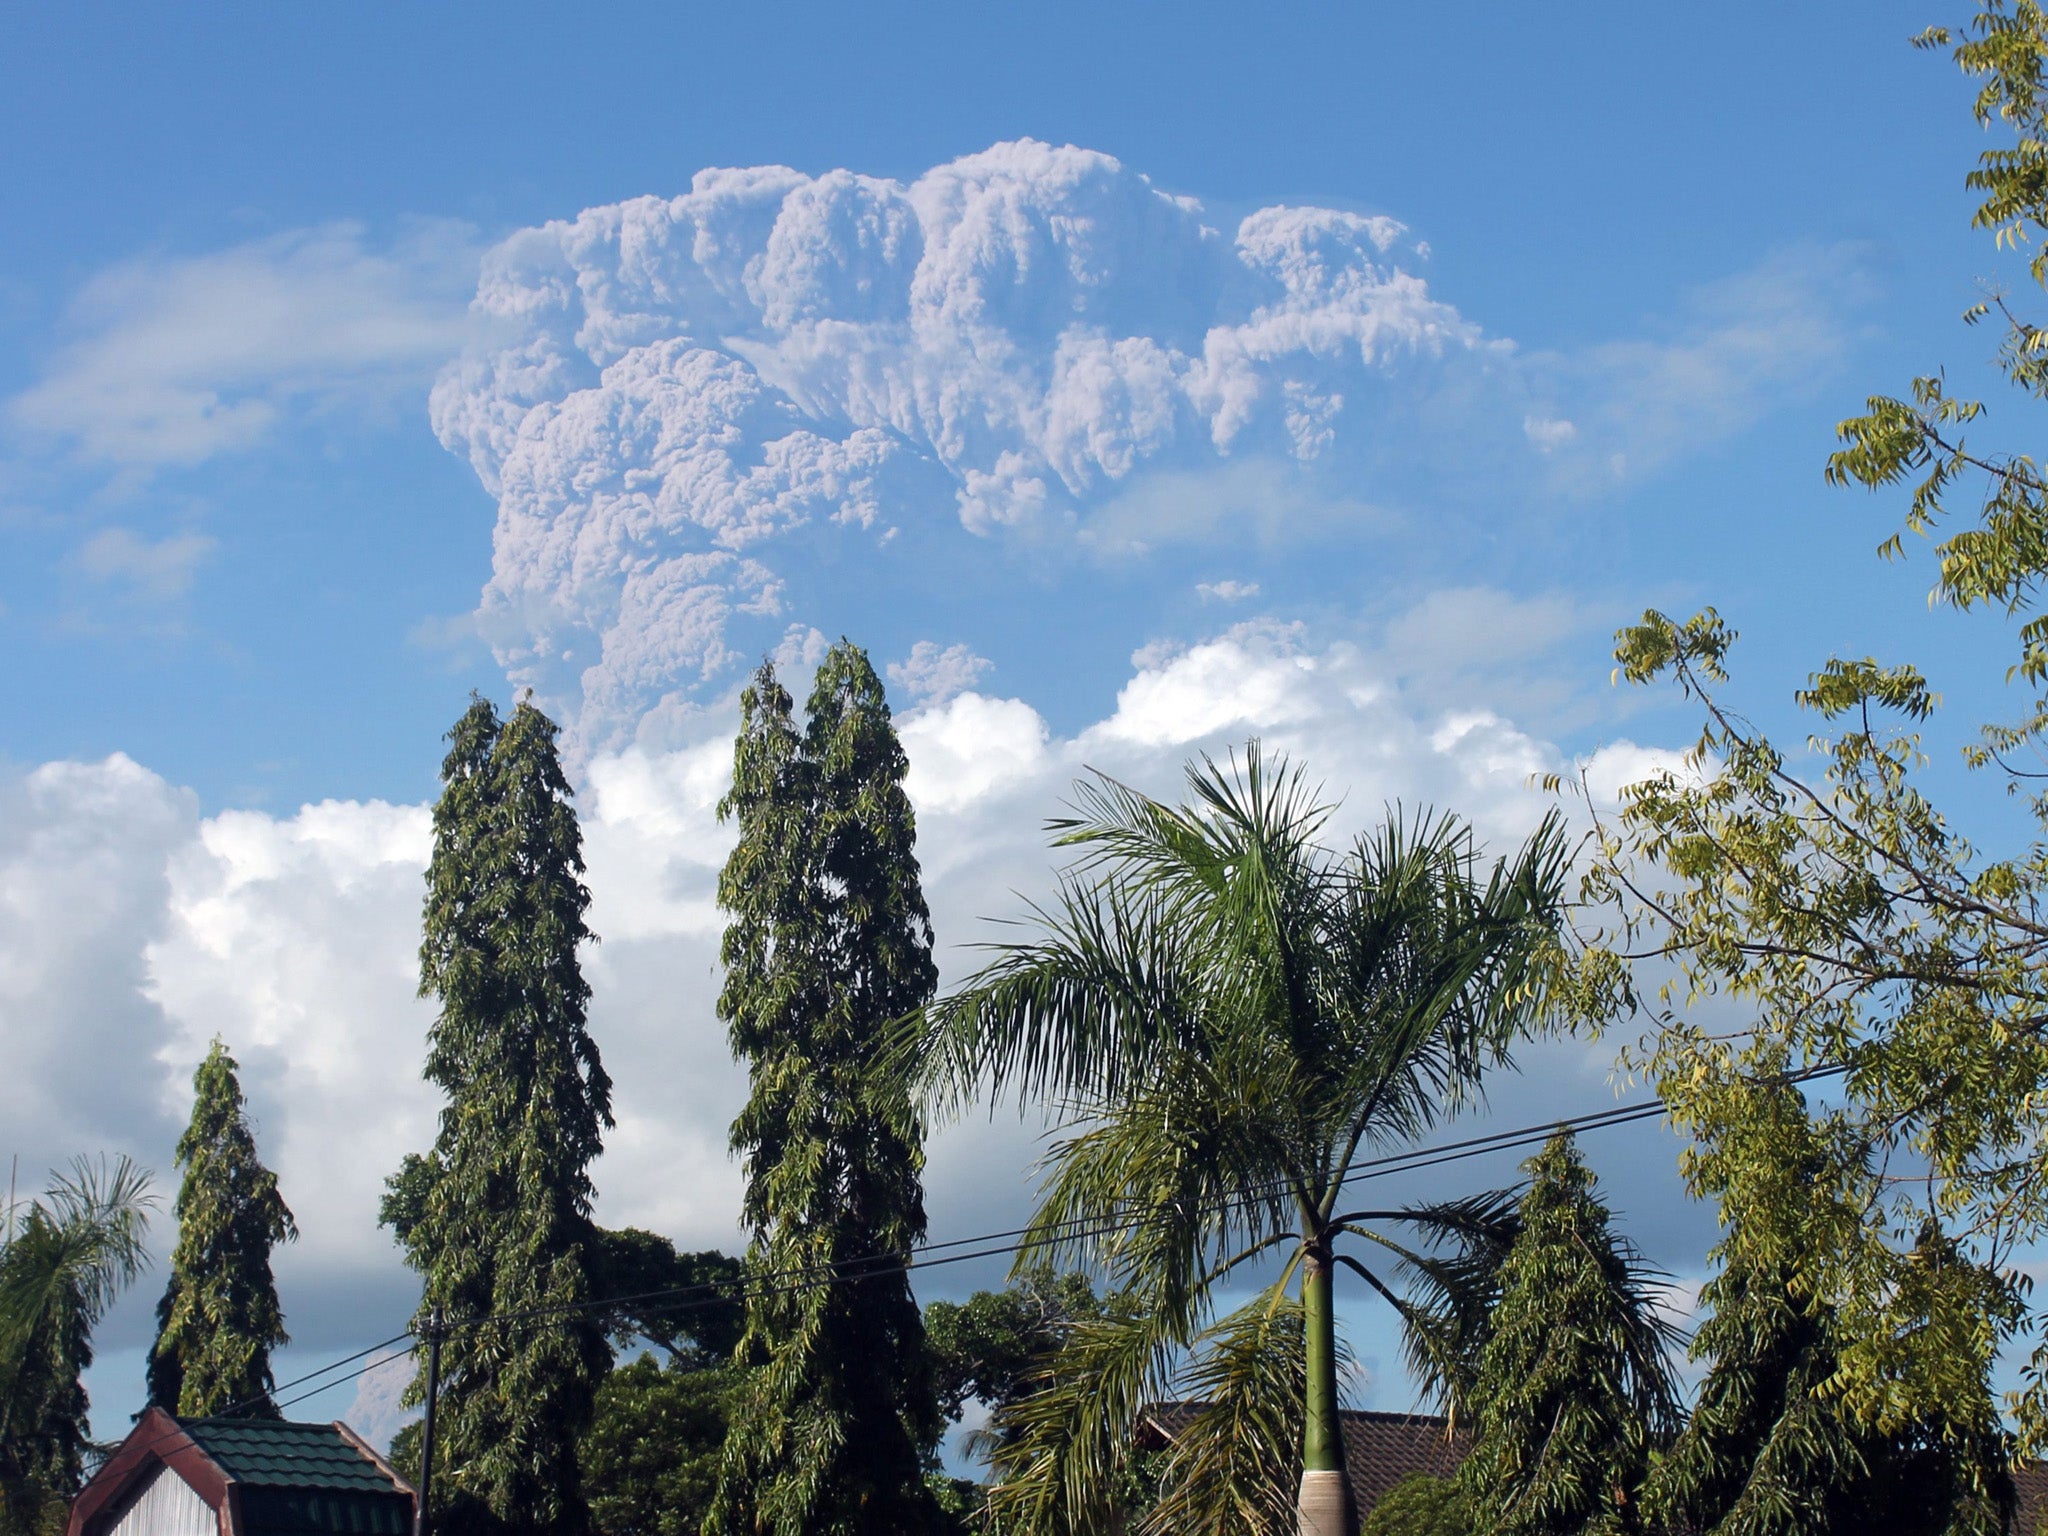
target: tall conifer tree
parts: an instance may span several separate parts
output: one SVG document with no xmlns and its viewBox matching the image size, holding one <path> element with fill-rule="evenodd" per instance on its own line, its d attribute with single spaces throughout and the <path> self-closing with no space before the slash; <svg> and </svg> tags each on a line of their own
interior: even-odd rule
<svg viewBox="0 0 2048 1536">
<path fill-rule="evenodd" d="M 1562 1536 L 1641 1529 L 1639 1489 L 1652 1450 L 1671 1432 L 1678 1414 L 1669 1373 L 1670 1327 L 1659 1319 L 1640 1264 L 1626 1241 L 1615 1235 L 1570 1133 L 1561 1132 L 1526 1166 L 1532 1182 L 1520 1206 L 1522 1227 L 1502 1267 L 1500 1295 L 1472 1394 L 1476 1444 L 1458 1479 L 1471 1526 L 1498 1536 Z"/>
<path fill-rule="evenodd" d="M 599 1239 L 589 1218 L 594 1190 L 588 1171 L 610 1121 L 610 1083 L 586 1026 L 587 989 L 577 950 L 589 938 L 579 829 L 555 746 L 556 726 L 527 701 L 503 724 L 488 701 L 477 699 L 450 733 L 425 906 L 421 993 L 439 1002 L 424 1074 L 448 1095 L 435 1147 L 394 1176 L 384 1212 L 423 1278 L 422 1318 L 438 1305 L 451 1325 L 442 1353 L 438 1473 L 448 1497 L 442 1528 L 576 1534 L 588 1526 L 575 1449 L 611 1359 L 601 1316 L 579 1309 L 594 1298 Z"/>
<path fill-rule="evenodd" d="M 709 1530 L 750 1536 L 915 1536 L 938 1519 L 923 1477 L 923 1454 L 937 1432 L 920 1316 L 903 1273 L 886 1263 L 865 1279 L 796 1286 L 790 1277 L 900 1254 L 923 1235 L 921 1134 L 904 1093 L 879 1067 L 884 1025 L 926 1004 L 935 986 L 931 929 L 914 851 L 915 821 L 903 784 L 907 766 L 880 683 L 861 650 L 843 640 L 823 658 L 799 736 L 789 696 L 765 663 L 744 694 L 732 789 L 720 812 L 739 823 L 739 841 L 720 878 L 720 904 L 731 915 L 721 951 L 727 977 L 718 1003 L 736 1054 L 750 1064 L 753 1091 L 731 1134 L 746 1166 L 745 1217 L 753 1228 L 747 1327 L 740 1358 L 762 1366 L 737 1405 Z"/>
<path fill-rule="evenodd" d="M 236 1405 L 241 1416 L 275 1417 L 270 1352 L 288 1342 L 271 1265 L 273 1245 L 298 1236 L 293 1216 L 279 1192 L 275 1175 L 261 1163 L 247 1118 L 235 1060 L 217 1037 L 194 1075 L 195 1102 L 190 1124 L 178 1142 L 175 1159 L 185 1173 L 173 1208 L 179 1225 L 169 1281 L 157 1308 L 158 1334 L 147 1361 L 149 1397 L 154 1405 L 181 1417 L 203 1417 Z"/>
<path fill-rule="evenodd" d="M 1688 1424 L 1648 1481 L 1647 1502 L 1663 1528 L 1709 1536 L 1830 1536 L 1837 1532 L 1885 1531 L 1890 1536 L 1997 1536 L 2009 1529 L 2014 1497 L 2009 1465 L 2011 1447 L 1990 1388 L 1988 1356 L 1970 1395 L 1952 1398 L 1940 1416 L 1918 1416 L 1887 1432 L 1858 1421 L 1832 1383 L 1841 1367 L 1840 1325 L 1833 1307 L 1796 1295 L 1790 1266 L 1767 1267 L 1739 1248 L 1701 1294 L 1712 1313 L 1696 1335 L 1694 1355 L 1711 1361 Z M 1958 1262 L 1944 1244 L 1921 1245 L 1931 1267 Z"/>
<path fill-rule="evenodd" d="M 1725 1204 L 1718 1270 L 1700 1294 L 1708 1315 L 1695 1334 L 1691 1355 L 1708 1365 L 1685 1428 L 1656 1466 L 1645 1489 L 1650 1512 L 1661 1528 L 1707 1536 L 1829 1536 L 1835 1532 L 1885 1531 L 1890 1536 L 1990 1536 L 2005 1529 L 2013 1494 L 2008 1465 L 2010 1448 L 1991 1389 L 1990 1373 L 2012 1298 L 2002 1294 L 1998 1279 L 1930 1230 L 1917 1248 L 1916 1277 L 1924 1299 L 1961 1287 L 1978 1290 L 1968 1334 L 1937 1333 L 1924 1313 L 1893 1355 L 1894 1404 L 1932 1397 L 1915 1379 L 1936 1355 L 1943 1375 L 1969 1381 L 1968 1391 L 1944 1393 L 1941 1412 L 1911 1414 L 1885 1431 L 1861 1419 L 1840 1385 L 1846 1339 L 1838 1310 L 1812 1284 L 1822 1235 L 1783 1240 L 1801 1216 L 1825 1225 L 1833 1212 L 1813 1195 L 1829 1164 L 1831 1128 L 1826 1116 L 1812 1116 L 1800 1091 L 1782 1081 L 1753 1091 L 1756 1114 L 1746 1127 L 1747 1194 L 1759 1204 Z"/>
<path fill-rule="evenodd" d="M 1975 1355 L 1968 1392 L 1946 1394 L 1939 1414 L 1916 1414 L 1884 1431 L 1860 1419 L 1839 1387 L 1845 1342 L 1840 1314 L 1812 1285 L 1814 1241 L 1781 1242 L 1782 1218 L 1724 1206 L 1727 1222 L 1716 1252 L 1721 1268 L 1701 1292 L 1708 1316 L 1694 1336 L 1692 1357 L 1709 1363 L 1687 1426 L 1658 1464 L 1646 1489 L 1652 1512 L 1666 1528 L 1714 1536 L 1826 1536 L 1839 1531 L 1883 1530 L 1896 1536 L 1992 1536 L 2006 1529 L 2013 1494 L 2008 1465 L 2010 1449 L 1989 1381 L 2002 1319 L 2012 1304 L 1996 1277 L 1930 1231 L 1918 1246 L 1917 1280 L 1927 1295 L 1961 1285 L 1981 1288 L 1970 1337 L 1939 1336 L 1921 1324 L 1894 1357 L 1901 1403 L 1916 1397 L 1911 1378 L 1929 1354 L 1940 1355 L 1944 1372 Z M 1826 1133 L 1796 1089 L 1781 1085 L 1758 1096 L 1749 1154 L 1762 1163 L 1748 1186 L 1752 1194 L 1792 1210 L 1809 1205 L 1811 1190 L 1825 1169 Z"/>
</svg>

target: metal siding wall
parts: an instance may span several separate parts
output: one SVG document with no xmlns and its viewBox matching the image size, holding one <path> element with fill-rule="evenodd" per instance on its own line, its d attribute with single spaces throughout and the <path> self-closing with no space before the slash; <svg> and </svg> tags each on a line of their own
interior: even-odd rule
<svg viewBox="0 0 2048 1536">
<path fill-rule="evenodd" d="M 114 1525 L 109 1528 L 105 1536 L 219 1536 L 220 1527 L 217 1515 L 190 1486 L 167 1467 L 160 1466 Z"/>
</svg>

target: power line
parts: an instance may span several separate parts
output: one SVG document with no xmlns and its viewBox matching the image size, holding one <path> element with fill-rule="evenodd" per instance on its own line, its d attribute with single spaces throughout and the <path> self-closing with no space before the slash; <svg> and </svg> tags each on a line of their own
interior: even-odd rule
<svg viewBox="0 0 2048 1536">
<path fill-rule="evenodd" d="M 407 1330 L 331 1363 L 327 1366 L 271 1388 L 269 1392 L 242 1401 L 219 1411 L 207 1418 L 225 1417 L 269 1399 L 274 1401 L 278 1395 L 340 1368 L 374 1352 L 412 1337 L 412 1329 Z M 340 1383 L 328 1383 L 312 1391 L 318 1392 Z"/>
<path fill-rule="evenodd" d="M 376 1360 L 372 1360 L 343 1376 L 290 1398 L 277 1401 L 275 1405 L 280 1412 L 288 1407 L 336 1387 L 342 1386 L 386 1365 L 405 1358 L 413 1351 L 409 1348 Z"/>
<path fill-rule="evenodd" d="M 888 1253 L 774 1272 L 757 1278 L 792 1282 L 763 1288 L 750 1277 L 503 1313 L 490 1313 L 448 1323 L 447 1330 L 536 1321 L 650 1301 L 670 1301 L 656 1310 L 669 1314 L 700 1311 L 747 1294 L 771 1296 L 999 1256 L 1133 1229 L 1133 1221 L 1116 1218 L 1074 1218 L 1042 1228 L 1022 1227 L 951 1240 L 914 1252 Z M 1653 1100 L 1355 1161 L 1338 1175 L 1344 1184 L 1390 1177 L 1541 1143 L 1562 1130 L 1601 1130 L 1653 1118 L 1665 1113 L 1662 1102 Z M 410 1351 L 373 1361 L 282 1401 L 279 1396 L 417 1334 L 409 1329 L 260 1394 L 193 1421 L 196 1425 L 230 1417 L 267 1400 L 282 1409 L 354 1380 Z M 1269 1181 L 1219 1204 L 1219 1211 L 1270 1200 L 1287 1188 L 1285 1181 Z M 1837 1064 L 1785 1075 L 1784 1082 L 1797 1083 L 1841 1075 L 1849 1069 Z"/>
<path fill-rule="evenodd" d="M 875 1278 L 1088 1239 L 1132 1227 L 1130 1219 L 1076 1217 L 1044 1228 L 1024 1227 L 956 1239 L 914 1251 L 885 1253 L 772 1272 L 755 1280 L 797 1282 L 753 1292 L 764 1295 L 786 1294 L 820 1284 Z M 1352 1162 L 1338 1176 L 1343 1184 L 1383 1178 L 1540 1143 L 1561 1130 L 1597 1130 L 1653 1118 L 1665 1112 L 1661 1100 L 1608 1109 Z M 698 1311 L 753 1289 L 748 1276 L 735 1282 L 715 1281 L 641 1293 L 475 1316 L 448 1323 L 450 1330 L 519 1322 L 675 1298 L 675 1304 L 654 1309 L 666 1313 Z M 1285 1192 L 1287 1181 L 1275 1180 L 1242 1192 L 1221 1204 L 1220 1210 L 1263 1202 Z M 1788 1076 L 1791 1083 L 1840 1074 L 1845 1067 L 1823 1067 Z"/>
</svg>

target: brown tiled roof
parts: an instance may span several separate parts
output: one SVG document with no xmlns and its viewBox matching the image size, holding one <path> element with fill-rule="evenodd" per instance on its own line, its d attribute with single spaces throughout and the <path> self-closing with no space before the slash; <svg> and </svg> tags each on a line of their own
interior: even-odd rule
<svg viewBox="0 0 2048 1536">
<path fill-rule="evenodd" d="M 2016 1517 L 2012 1529 L 2019 1536 L 2033 1536 L 2044 1528 L 2044 1522 L 2048 1522 L 2048 1462 L 2030 1461 L 2014 1467 L 2012 1477 L 2017 1497 Z"/>
<path fill-rule="evenodd" d="M 1438 1416 L 1345 1410 L 1341 1414 L 1348 1477 L 1357 1514 L 1362 1520 L 1396 1484 L 1417 1472 L 1446 1477 L 1454 1473 L 1472 1448 L 1468 1431 L 1451 1429 L 1448 1420 Z M 2048 1536 L 2048 1462 L 2032 1461 L 2013 1467 L 2012 1476 L 2017 1500 L 2012 1536 Z M 1196 1412 L 1200 1404 L 1170 1403 L 1148 1407 L 1141 1421 L 1140 1437 L 1156 1444 L 1171 1440 Z"/>
<path fill-rule="evenodd" d="M 1446 1477 L 1455 1472 L 1470 1450 L 1470 1437 L 1464 1429 L 1452 1430 L 1447 1419 L 1429 1415 L 1347 1410 L 1339 1415 L 1345 1446 L 1347 1476 L 1358 1515 L 1363 1519 L 1395 1485 L 1417 1472 Z M 1197 1403 L 1156 1404 L 1145 1411 L 1141 1431 L 1169 1442 L 1197 1411 Z"/>
<path fill-rule="evenodd" d="M 1468 1431 L 1451 1428 L 1448 1420 L 1435 1416 L 1347 1410 L 1341 1414 L 1348 1477 L 1357 1511 L 1362 1518 L 1398 1483 L 1419 1472 L 1444 1477 L 1454 1473 L 1472 1448 Z"/>
</svg>

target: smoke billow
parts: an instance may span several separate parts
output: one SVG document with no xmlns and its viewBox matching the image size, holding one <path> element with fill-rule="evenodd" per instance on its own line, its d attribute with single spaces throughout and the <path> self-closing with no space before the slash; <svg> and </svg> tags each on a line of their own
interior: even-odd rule
<svg viewBox="0 0 2048 1536">
<path fill-rule="evenodd" d="M 573 721 L 585 748 L 601 748 L 678 709 L 787 624 L 784 572 L 808 542 L 848 535 L 885 544 L 914 521 L 1007 538 L 1150 543 L 1196 532 L 1206 513 L 1186 483 L 1229 465 L 1224 485 L 1304 475 L 1335 460 L 1356 480 L 1353 442 L 1398 403 L 1415 368 L 1499 351 L 1411 271 L 1422 255 L 1393 220 L 1317 207 L 1264 207 L 1229 228 L 1106 155 L 1022 140 L 938 167 L 908 185 L 838 171 L 815 177 L 778 167 L 700 172 L 686 196 L 630 200 L 512 235 L 487 256 L 475 306 L 479 337 L 442 376 L 432 398 L 434 427 L 499 500 L 494 566 L 480 621 L 508 671 Z M 1178 488 L 1151 503 L 1133 491 L 1149 476 Z"/>
</svg>

